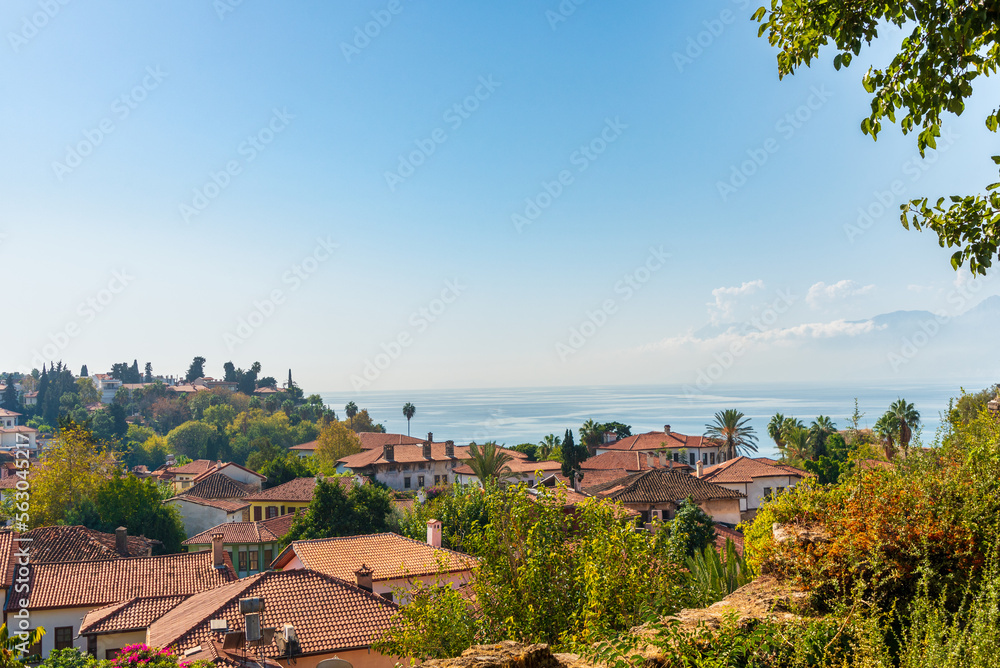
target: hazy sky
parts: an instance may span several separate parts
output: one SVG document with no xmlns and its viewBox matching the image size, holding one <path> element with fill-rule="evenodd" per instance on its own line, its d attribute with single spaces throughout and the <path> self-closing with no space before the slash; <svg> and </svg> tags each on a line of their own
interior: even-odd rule
<svg viewBox="0 0 1000 668">
<path fill-rule="evenodd" d="M 151 361 L 157 373 L 183 373 L 194 354 L 208 358 L 207 372 L 219 376 L 226 360 L 282 378 L 289 367 L 306 390 L 377 389 L 631 383 L 692 383 L 714 363 L 725 382 L 953 377 L 957 369 L 939 356 L 912 357 L 901 371 L 871 339 L 873 316 L 901 309 L 928 309 L 953 318 L 999 288 L 954 274 L 934 236 L 903 231 L 895 209 L 905 197 L 972 192 L 997 179 L 982 118 L 999 90 L 980 90 L 962 119 L 948 118 L 941 151 L 921 163 L 913 139 L 890 125 L 876 144 L 858 130 L 869 104 L 859 81 L 870 60 L 884 63 L 898 32 L 843 72 L 834 72 L 830 58 L 779 83 L 774 53 L 749 19 L 758 2 L 504 2 L 203 0 L 135 1 L 7 0 L 0 7 L 0 171 L 0 255 L 7 275 L 0 369 L 27 369 L 51 358 L 103 372 L 115 361 Z"/>
</svg>

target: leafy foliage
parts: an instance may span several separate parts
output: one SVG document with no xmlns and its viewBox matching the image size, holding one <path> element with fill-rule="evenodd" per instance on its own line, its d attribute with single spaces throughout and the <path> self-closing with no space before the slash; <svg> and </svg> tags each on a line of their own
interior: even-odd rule
<svg viewBox="0 0 1000 668">
<path fill-rule="evenodd" d="M 442 522 L 442 545 L 447 548 L 465 552 L 470 551 L 465 541 L 475 532 L 482 529 L 488 522 L 486 496 L 482 488 L 473 485 L 465 486 L 454 484 L 442 493 L 422 504 L 416 504 L 404 514 L 400 520 L 400 533 L 416 540 L 424 540 L 426 536 L 426 525 L 428 520 L 436 519 Z"/>
<path fill-rule="evenodd" d="M 476 619 L 469 602 L 458 590 L 453 589 L 440 578 L 427 582 L 420 581 L 406 593 L 410 600 L 393 617 L 391 626 L 382 637 L 373 644 L 372 649 L 388 656 L 403 656 L 424 660 L 457 656 L 474 642 L 477 627 Z"/>
<path fill-rule="evenodd" d="M 283 538 L 283 545 L 298 540 L 378 533 L 391 531 L 392 499 L 390 492 L 383 487 L 372 484 L 353 484 L 347 492 L 336 478 L 330 479 L 320 478 L 317 482 L 313 498 L 307 511 L 295 518 L 288 534 Z"/>
<path fill-rule="evenodd" d="M 775 0 L 769 9 L 761 6 L 752 17 L 761 23 L 759 34 L 767 33 L 769 42 L 780 49 L 777 56 L 779 76 L 784 77 L 818 57 L 821 48 L 832 43 L 835 54 L 832 62 L 837 69 L 849 66 L 864 44 L 872 42 L 887 23 L 909 31 L 889 64 L 882 69 L 870 68 L 861 82 L 871 96 L 871 114 L 861 122 L 861 130 L 875 140 L 882 128 L 882 119 L 898 122 L 903 133 L 918 132 L 917 144 L 922 156 L 928 148 L 935 149 L 944 113 L 962 114 L 978 77 L 995 74 L 1000 57 L 996 26 L 1000 18 L 1000 11 L 994 2 L 980 2 L 897 0 L 878 3 L 839 1 L 819 3 L 796 0 Z M 957 248 L 950 261 L 956 269 L 967 261 L 972 272 L 984 274 L 997 254 L 1000 235 L 1000 184 L 990 184 L 985 195 L 952 196 L 930 203 L 928 198 L 915 199 L 902 207 L 901 219 L 904 227 L 927 228 L 937 233 L 940 245 Z M 985 127 L 995 133 L 999 125 L 997 108 L 985 117 Z M 1000 156 L 992 156 L 994 163 L 1000 164 Z"/>
<path fill-rule="evenodd" d="M 692 578 L 692 588 L 694 592 L 694 602 L 701 607 L 706 607 L 720 600 L 752 580 L 752 575 L 744 558 L 738 553 L 732 540 L 727 538 L 724 549 L 722 553 L 711 543 L 687 558 L 686 563 Z"/>
</svg>

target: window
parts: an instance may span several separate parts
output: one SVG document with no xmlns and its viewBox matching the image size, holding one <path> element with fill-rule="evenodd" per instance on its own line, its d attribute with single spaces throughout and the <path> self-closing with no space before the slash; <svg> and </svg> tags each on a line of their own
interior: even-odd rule
<svg viewBox="0 0 1000 668">
<path fill-rule="evenodd" d="M 425 484 L 425 478 L 423 475 L 419 475 L 421 476 L 418 476 L 418 487 L 423 488 Z"/>
<path fill-rule="evenodd" d="M 381 594 L 382 597 L 387 600 L 391 602 L 393 601 L 393 593 L 391 592 L 386 592 Z"/>
<path fill-rule="evenodd" d="M 695 454 L 696 453 L 693 452 L 689 453 L 689 465 L 694 466 L 696 462 L 695 461 Z"/>
<path fill-rule="evenodd" d="M 42 652 L 41 641 L 40 639 L 39 641 L 32 645 L 29 649 L 27 653 L 28 656 L 36 656 L 40 657 Z M 26 630 L 29 636 L 34 630 L 32 629 Z"/>
<path fill-rule="evenodd" d="M 280 506 L 280 515 L 282 515 L 286 514 L 285 510 L 285 506 Z"/>
<path fill-rule="evenodd" d="M 442 484 L 448 485 L 448 477 L 447 475 L 443 475 L 442 478 Z"/>
<path fill-rule="evenodd" d="M 87 653 L 96 658 L 97 654 L 97 639 L 96 635 L 89 635 L 87 638 Z"/>
<path fill-rule="evenodd" d="M 777 494 L 781 494 L 785 491 L 785 487 L 777 487 Z"/>
<path fill-rule="evenodd" d="M 255 506 L 253 509 L 254 521 L 260 521 L 262 518 L 262 511 L 260 506 Z"/>
<path fill-rule="evenodd" d="M 439 485 L 440 483 L 440 475 L 436 475 L 434 476 L 435 482 L 435 486 Z"/>
<path fill-rule="evenodd" d="M 702 455 L 703 463 L 703 464 L 708 465 L 709 457 L 707 453 Z"/>
<path fill-rule="evenodd" d="M 772 488 L 770 487 L 764 487 L 764 498 L 767 499 L 771 497 L 772 493 Z"/>
<path fill-rule="evenodd" d="M 55 627 L 55 650 L 70 648 L 73 646 L 73 629 L 72 625 L 67 627 Z"/>
<path fill-rule="evenodd" d="M 249 552 L 250 566 L 250 571 L 259 571 L 258 561 L 259 557 L 259 553 L 256 549 Z"/>
<path fill-rule="evenodd" d="M 407 476 L 408 477 L 404 477 L 404 489 L 410 489 L 411 487 L 411 477 Z"/>
<path fill-rule="evenodd" d="M 270 547 L 264 550 L 264 558 L 265 562 L 264 567 L 268 567 L 273 560 L 273 551 Z"/>
<path fill-rule="evenodd" d="M 268 506 L 266 508 L 265 515 L 266 519 L 270 519 L 278 516 L 278 506 Z"/>
<path fill-rule="evenodd" d="M 717 462 L 715 462 L 715 457 L 716 457 L 715 453 L 711 453 L 710 456 L 710 464 L 713 465 Z"/>
<path fill-rule="evenodd" d="M 402 471 L 404 471 L 405 472 L 410 470 L 410 467 L 407 463 L 406 465 L 402 465 Z"/>
<path fill-rule="evenodd" d="M 239 562 L 238 567 L 239 571 L 245 571 L 247 568 L 247 551 L 239 551 Z"/>
<path fill-rule="evenodd" d="M 675 462 L 679 462 L 679 454 L 678 452 L 674 452 L 673 455 L 673 461 Z"/>
<path fill-rule="evenodd" d="M 116 649 L 106 649 L 106 659 L 110 661 L 116 659 L 120 651 L 120 648 Z"/>
</svg>

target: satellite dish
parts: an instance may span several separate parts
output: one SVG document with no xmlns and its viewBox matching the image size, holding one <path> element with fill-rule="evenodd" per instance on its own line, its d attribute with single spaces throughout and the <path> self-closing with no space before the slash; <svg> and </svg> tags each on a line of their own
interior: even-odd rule
<svg viewBox="0 0 1000 668">
<path fill-rule="evenodd" d="M 353 668 L 353 666 L 350 662 L 340 659 L 336 656 L 333 658 L 324 660 L 319 662 L 316 666 L 316 668 Z"/>
</svg>

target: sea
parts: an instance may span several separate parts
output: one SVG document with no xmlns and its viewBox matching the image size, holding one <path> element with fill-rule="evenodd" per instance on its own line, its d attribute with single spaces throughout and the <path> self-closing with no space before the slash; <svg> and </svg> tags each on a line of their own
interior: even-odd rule
<svg viewBox="0 0 1000 668">
<path fill-rule="evenodd" d="M 933 445 L 950 398 L 960 396 L 961 388 L 957 381 L 908 385 L 768 384 L 712 388 L 711 393 L 694 393 L 688 387 L 665 385 L 638 385 L 383 391 L 366 391 L 355 397 L 349 393 L 325 392 L 320 395 L 344 419 L 343 408 L 351 399 L 391 433 L 407 433 L 407 424 L 401 409 L 407 401 L 417 408 L 408 428 L 412 435 L 422 437 L 432 431 L 435 441 L 452 440 L 459 444 L 492 441 L 509 446 L 540 441 L 547 433 L 562 436 L 566 429 L 573 429 L 577 439 L 579 426 L 588 419 L 603 422 L 616 421 L 630 425 L 633 433 L 663 430 L 669 424 L 672 431 L 692 435 L 701 435 L 716 412 L 733 407 L 745 413 L 759 438 L 759 455 L 775 456 L 774 442 L 767 436 L 766 425 L 776 411 L 809 424 L 817 415 L 831 416 L 839 429 L 847 429 L 857 399 L 862 428 L 871 426 L 893 401 L 902 398 L 915 405 L 921 416 L 921 427 L 916 434 L 922 445 Z M 964 386 L 972 393 L 990 385 L 986 380 Z"/>
</svg>

